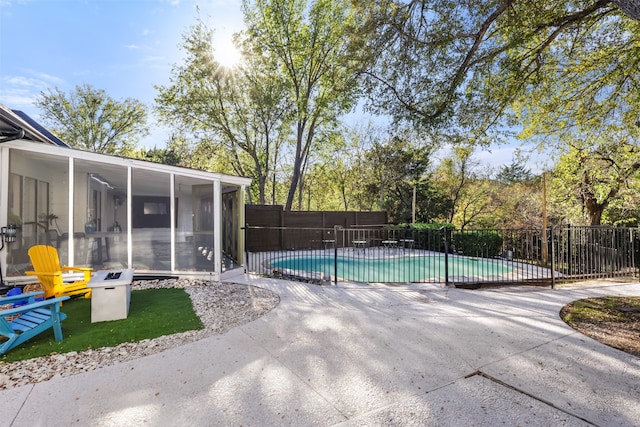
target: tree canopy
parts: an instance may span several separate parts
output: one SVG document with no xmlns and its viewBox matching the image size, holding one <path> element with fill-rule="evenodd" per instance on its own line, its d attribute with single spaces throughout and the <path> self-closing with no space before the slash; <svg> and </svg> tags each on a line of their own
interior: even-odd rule
<svg viewBox="0 0 640 427">
<path fill-rule="evenodd" d="M 110 154 L 130 154 L 136 147 L 138 141 L 149 133 L 146 108 L 141 102 L 130 98 L 118 102 L 106 94 L 104 90 L 94 88 L 90 85 L 75 86 L 75 90 L 67 94 L 58 88 L 40 93 L 36 100 L 36 104 L 42 112 L 45 122 L 49 123 L 53 132 L 65 142 L 73 146 L 84 150 Z"/>
<path fill-rule="evenodd" d="M 207 147 L 210 156 L 218 152 L 225 156 L 236 174 L 252 177 L 258 186 L 259 203 L 265 203 L 268 180 L 272 177 L 281 146 L 288 135 L 282 131 L 286 123 L 289 106 L 280 77 L 268 73 L 269 59 L 258 56 L 246 55 L 245 63 L 235 68 L 227 68 L 217 60 L 215 48 L 212 44 L 213 30 L 200 20 L 184 36 L 183 48 L 187 55 L 185 62 L 174 66 L 170 86 L 158 87 L 157 110 L 164 121 L 196 137 L 201 149 Z"/>
<path fill-rule="evenodd" d="M 357 18 L 348 0 L 314 0 L 309 3 L 305 0 L 244 0 L 243 7 L 247 28 L 247 40 L 253 47 L 253 53 L 268 57 L 274 62 L 270 72 L 281 76 L 291 107 L 294 146 L 291 152 L 291 178 L 285 208 L 291 210 L 296 191 L 299 187 L 310 154 L 314 151 L 318 133 L 324 128 L 332 128 L 340 115 L 350 110 L 357 100 L 358 76 L 364 59 L 354 47 L 352 32 Z"/>
<path fill-rule="evenodd" d="M 235 172 L 256 178 L 260 203 L 266 201 L 270 189 L 271 201 L 282 200 L 290 210 L 298 191 L 298 208 L 323 205 L 311 199 L 334 194 L 342 206 L 381 206 L 406 221 L 408 190 L 414 186 L 425 200 L 438 200 L 438 209 L 419 214 L 424 217 L 439 217 L 464 224 L 487 223 L 487 211 L 500 215 L 499 203 L 522 207 L 522 223 L 530 224 L 537 203 L 532 195 L 539 182 L 521 162 L 501 168 L 493 181 L 490 172 L 479 174 L 470 162 L 473 147 L 491 144 L 514 135 L 552 149 L 560 162 L 554 176 L 582 197 L 571 198 L 587 212 L 588 222 L 598 224 L 608 206 L 620 207 L 619 198 L 629 196 L 622 183 L 639 179 L 633 158 L 638 141 L 640 112 L 638 61 L 640 57 L 640 26 L 637 1 L 584 0 L 536 2 L 521 0 L 380 0 L 375 2 L 328 0 L 245 0 L 243 8 L 247 30 L 235 38 L 244 55 L 244 63 L 232 71 L 219 68 L 209 30 L 199 25 L 186 37 L 187 62 L 174 68 L 173 87 L 161 89 L 158 100 L 164 117 L 191 126 L 190 131 L 207 135 L 207 144 L 228 159 Z M 395 119 L 386 143 L 379 141 L 365 148 L 336 126 L 338 119 L 364 97 L 367 110 Z M 414 163 L 445 144 L 458 146 L 466 155 L 444 160 L 437 170 L 440 176 L 430 176 L 436 166 Z M 516 187 L 531 203 L 519 204 L 503 196 L 500 186 Z M 413 129 L 415 136 L 399 145 L 397 130 L 402 123 Z M 566 167 L 568 159 L 579 159 L 583 173 Z M 429 140 L 431 148 L 426 153 L 420 141 Z M 602 171 L 598 177 L 589 168 Z"/>
<path fill-rule="evenodd" d="M 290 210 L 297 190 L 302 194 L 305 171 L 309 169 L 309 158 L 318 148 L 318 141 L 331 142 L 328 137 L 337 123 L 337 118 L 352 107 L 357 97 L 357 71 L 360 63 L 352 53 L 347 30 L 353 17 L 348 2 L 341 0 L 316 0 L 307 5 L 307 0 L 256 0 L 243 2 L 247 31 L 236 35 L 236 45 L 243 53 L 243 61 L 232 69 L 223 67 L 216 59 L 215 47 L 212 43 L 212 30 L 200 21 L 186 34 L 183 47 L 187 54 L 186 61 L 174 67 L 170 86 L 158 88 L 158 111 L 164 120 L 185 129 L 217 151 L 221 151 L 230 161 L 235 173 L 254 178 L 257 185 L 259 202 L 265 204 L 269 185 L 274 195 L 276 182 L 286 173 L 289 183 L 285 205 Z M 284 162 L 288 167 L 277 167 Z"/>
<path fill-rule="evenodd" d="M 372 4 L 360 1 L 359 6 L 368 19 L 368 27 L 381 35 L 371 39 L 368 48 L 382 52 L 375 66 L 367 71 L 367 86 L 371 94 L 368 107 L 375 111 L 391 113 L 397 120 L 412 122 L 425 128 L 450 133 L 473 132 L 480 143 L 494 141 L 484 138 L 488 133 L 510 129 L 506 126 L 517 122 L 511 107 L 517 102 L 524 106 L 519 111 L 525 111 L 532 93 L 558 107 L 558 100 L 571 96 L 586 105 L 603 104 L 599 112 L 609 116 L 624 112 L 629 117 L 638 117 L 637 82 L 628 72 L 637 69 L 639 22 L 629 17 L 614 3 L 607 0 L 589 1 L 553 1 L 539 2 L 508 0 L 472 0 L 463 2 L 448 0 L 423 0 L 403 1 L 383 0 Z M 563 106 L 563 115 L 578 116 L 585 112 L 575 103 Z M 559 97 L 554 83 L 561 78 L 568 82 L 576 78 L 580 84 L 568 85 Z M 615 103 L 623 93 L 631 97 L 618 109 Z"/>
</svg>

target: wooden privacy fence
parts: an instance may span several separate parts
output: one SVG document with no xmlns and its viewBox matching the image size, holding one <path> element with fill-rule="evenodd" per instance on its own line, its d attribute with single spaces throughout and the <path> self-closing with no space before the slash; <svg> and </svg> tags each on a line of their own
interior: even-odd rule
<svg viewBox="0 0 640 427">
<path fill-rule="evenodd" d="M 320 248 L 322 240 L 327 240 L 334 227 L 339 226 L 343 228 L 376 227 L 383 227 L 387 222 L 387 214 L 383 211 L 362 212 L 340 211 L 285 211 L 281 205 L 246 205 L 245 218 L 246 226 L 252 227 L 251 232 L 246 233 L 246 244 L 250 247 L 259 247 L 263 250 L 270 251 L 285 249 L 291 250 L 308 246 L 310 239 L 317 243 Z M 296 229 L 305 229 L 303 233 L 293 231 Z M 328 233 L 323 229 L 329 229 Z"/>
</svg>

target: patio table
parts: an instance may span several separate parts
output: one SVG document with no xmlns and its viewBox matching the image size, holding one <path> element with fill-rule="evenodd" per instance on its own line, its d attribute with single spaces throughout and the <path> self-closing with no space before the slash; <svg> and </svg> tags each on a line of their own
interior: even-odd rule
<svg viewBox="0 0 640 427">
<path fill-rule="evenodd" d="M 401 245 L 402 249 L 413 249 L 414 247 L 415 242 L 414 239 L 400 239 L 399 241 Z"/>
<path fill-rule="evenodd" d="M 326 239 L 322 241 L 325 251 L 327 249 L 333 249 L 335 246 L 335 242 L 337 242 L 333 239 Z"/>
<path fill-rule="evenodd" d="M 367 241 L 368 240 L 353 240 L 352 243 L 354 251 L 357 250 L 361 249 L 365 251 L 366 253 Z"/>
<path fill-rule="evenodd" d="M 383 248 L 389 250 L 398 248 L 397 247 L 398 241 L 396 240 L 383 240 L 381 243 Z"/>
</svg>

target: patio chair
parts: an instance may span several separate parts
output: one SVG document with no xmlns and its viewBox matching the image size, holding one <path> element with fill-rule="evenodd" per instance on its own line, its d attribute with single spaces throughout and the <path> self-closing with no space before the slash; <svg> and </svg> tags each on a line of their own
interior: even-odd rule
<svg viewBox="0 0 640 427">
<path fill-rule="evenodd" d="M 0 299 L 0 306 L 11 307 L 0 311 L 0 337 L 5 338 L 0 340 L 0 356 L 5 353 L 48 329 L 53 328 L 55 341 L 63 340 L 61 322 L 66 318 L 65 314 L 60 312 L 61 301 L 69 299 L 68 296 L 41 301 L 36 301 L 36 297 L 41 296 L 43 291 L 31 293 L 14 295 Z"/>
<path fill-rule="evenodd" d="M 81 267 L 61 266 L 56 248 L 45 245 L 37 245 L 30 248 L 28 253 L 35 271 L 24 272 L 28 275 L 37 276 L 45 292 L 45 298 L 82 295 L 90 299 L 91 289 L 86 287 L 91 277 L 92 268 L 86 267 Z M 69 273 L 75 273 L 73 278 L 69 277 Z M 82 275 L 81 279 L 77 276 Z"/>
</svg>

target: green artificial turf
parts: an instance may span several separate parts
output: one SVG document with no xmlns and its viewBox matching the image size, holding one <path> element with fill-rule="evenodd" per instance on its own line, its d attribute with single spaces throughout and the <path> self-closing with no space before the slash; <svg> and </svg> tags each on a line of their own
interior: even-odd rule
<svg viewBox="0 0 640 427">
<path fill-rule="evenodd" d="M 170 288 L 166 289 L 150 289 L 131 292 L 130 308 L 128 318 L 120 320 L 91 323 L 91 299 L 75 298 L 64 302 L 60 311 L 68 316 L 62 323 L 63 342 L 55 342 L 52 328 L 1 356 L 0 361 L 9 362 L 28 359 L 52 354 L 114 346 L 126 342 L 133 342 L 191 330 L 203 329 L 203 325 L 193 309 L 190 298 L 184 289 Z"/>
</svg>

